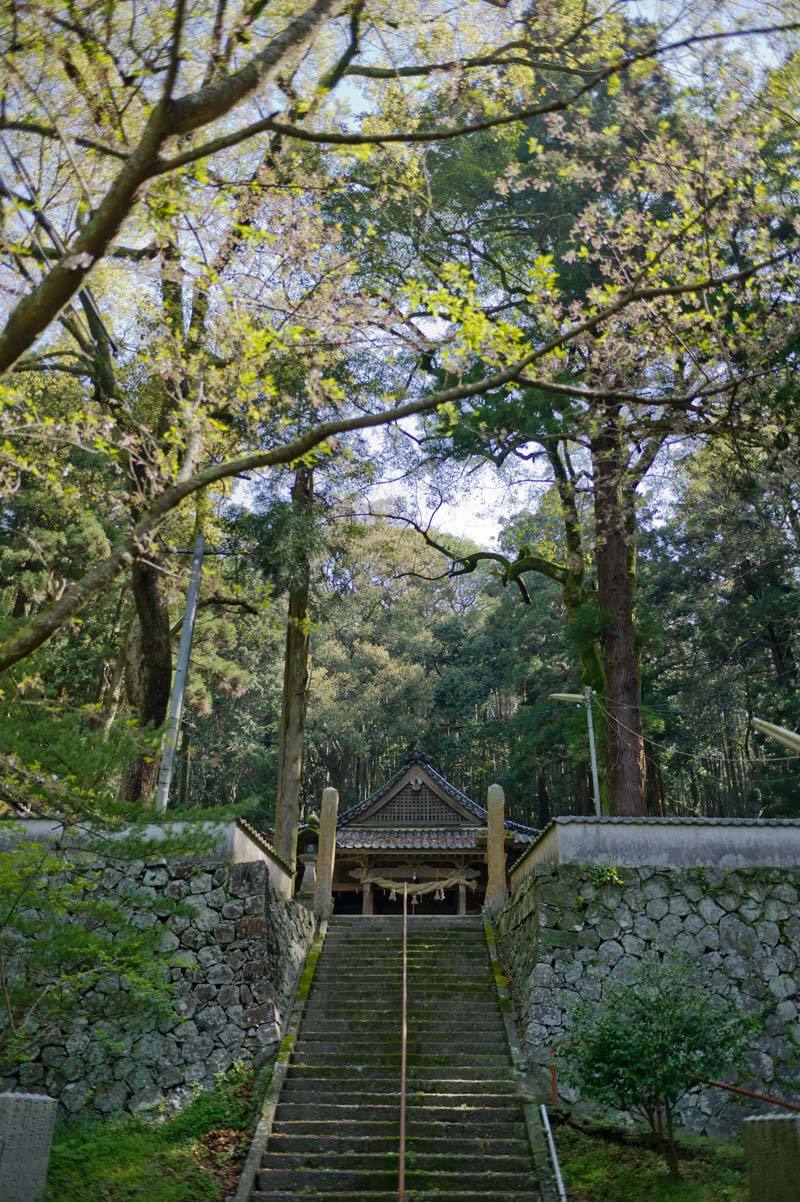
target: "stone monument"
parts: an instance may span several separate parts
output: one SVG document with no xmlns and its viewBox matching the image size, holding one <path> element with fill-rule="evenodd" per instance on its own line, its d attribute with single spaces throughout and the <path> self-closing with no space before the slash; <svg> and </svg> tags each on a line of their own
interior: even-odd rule
<svg viewBox="0 0 800 1202">
<path fill-rule="evenodd" d="M 748 1117 L 743 1124 L 743 1136 L 751 1202 L 796 1202 L 800 1194 L 800 1113 Z"/>
<path fill-rule="evenodd" d="M 38 1202 L 45 1188 L 57 1103 L 55 1099 L 45 1095 L 9 1092 L 0 1094 L 0 1197 L 3 1202 Z"/>
</svg>

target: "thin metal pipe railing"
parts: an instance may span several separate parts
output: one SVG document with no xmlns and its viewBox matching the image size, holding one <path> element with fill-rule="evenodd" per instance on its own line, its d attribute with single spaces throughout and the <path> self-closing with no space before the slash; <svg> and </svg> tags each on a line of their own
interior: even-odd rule
<svg viewBox="0 0 800 1202">
<path fill-rule="evenodd" d="M 407 882 L 403 884 L 403 934 L 402 957 L 402 994 L 401 1039 L 400 1090 L 400 1120 L 399 1143 L 398 1185 L 398 1202 L 405 1202 L 406 1119 L 407 1075 L 407 1011 L 408 995 L 407 942 Z"/>
</svg>

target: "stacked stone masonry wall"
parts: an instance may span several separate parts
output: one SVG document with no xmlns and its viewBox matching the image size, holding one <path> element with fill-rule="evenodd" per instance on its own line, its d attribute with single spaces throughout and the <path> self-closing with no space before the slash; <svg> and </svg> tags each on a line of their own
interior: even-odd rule
<svg viewBox="0 0 800 1202">
<path fill-rule="evenodd" d="M 609 982 L 621 980 L 643 959 L 677 951 L 696 961 L 708 982 L 710 998 L 732 1000 L 744 1012 L 767 1011 L 766 1031 L 754 1042 L 749 1078 L 732 1083 L 800 1102 L 800 870 L 755 868 L 727 872 L 715 869 L 607 868 L 596 865 L 564 865 L 537 868 L 505 905 L 498 919 L 498 940 L 505 968 L 511 978 L 526 1054 L 543 1097 L 548 1097 L 551 1050 L 568 1037 L 571 1011 L 581 998 L 600 1001 Z M 734 1129 L 746 1114 L 775 1109 L 737 1099 L 718 1089 L 693 1090 L 680 1105 L 683 1124 L 698 1132 L 716 1133 Z M 559 1092 L 566 1101 L 578 1100 L 561 1075 Z"/>
<path fill-rule="evenodd" d="M 104 1114 L 149 1108 L 165 1100 L 178 1101 L 199 1086 L 206 1086 L 236 1062 L 262 1063 L 275 1051 L 300 970 L 313 937 L 315 922 L 305 906 L 279 899 L 269 887 L 267 864 L 259 862 L 232 865 L 197 859 L 128 864 L 123 871 L 107 869 L 104 886 L 131 901 L 134 923 L 149 926 L 161 921 L 164 929 L 160 947 L 177 961 L 169 970 L 178 992 L 173 1014 L 145 1033 L 114 1030 L 112 1040 L 82 1019 L 41 1047 L 11 1075 L 0 1076 L 0 1088 L 45 1092 L 58 1099 L 69 1117 L 87 1111 Z M 192 917 L 159 916 L 158 895 L 187 903 L 193 910 Z M 109 1023 L 113 1029 L 113 996 L 120 986 L 119 980 L 105 979 L 96 988 L 107 996 Z M 148 908 L 135 912 L 135 895 L 147 897 Z"/>
</svg>

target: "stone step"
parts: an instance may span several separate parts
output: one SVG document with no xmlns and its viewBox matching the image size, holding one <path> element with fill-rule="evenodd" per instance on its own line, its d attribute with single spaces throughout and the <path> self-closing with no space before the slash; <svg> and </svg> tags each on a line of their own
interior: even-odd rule
<svg viewBox="0 0 800 1202">
<path fill-rule="evenodd" d="M 343 1079 L 353 1067 L 365 1068 L 376 1067 L 400 1068 L 400 1053 L 371 1053 L 359 1050 L 356 1063 L 352 1051 L 322 1052 L 298 1044 L 293 1055 L 293 1063 L 298 1066 L 307 1065 L 318 1068 L 338 1067 L 342 1071 Z M 454 1068 L 458 1066 L 490 1068 L 508 1065 L 508 1057 L 501 1054 L 441 1051 L 436 1053 L 425 1054 L 421 1053 L 409 1054 L 408 1067 Z"/>
<path fill-rule="evenodd" d="M 396 1202 L 400 1099 L 399 1090 L 402 969 L 402 917 L 335 916 L 331 921 L 275 1115 L 275 1123 L 250 1202 Z M 431 916 L 408 921 L 409 1042 L 407 1202 L 540 1202 L 524 1118 L 480 917 Z"/>
<path fill-rule="evenodd" d="M 483 1052 L 492 1051 L 496 1048 L 505 1053 L 508 1047 L 505 1033 L 498 1028 L 493 1031 L 483 1031 L 478 1035 L 477 1031 L 449 1031 L 423 1031 L 415 1030 L 408 1032 L 408 1047 L 415 1047 L 425 1052 L 442 1046 L 468 1048 L 476 1047 L 476 1035 Z M 378 1047 L 384 1049 L 400 1047 L 401 1034 L 398 1026 L 383 1031 L 365 1030 L 354 1039 L 337 1031 L 322 1031 L 316 1027 L 303 1032 L 303 1043 L 313 1043 L 317 1047 L 352 1047 L 355 1055 L 359 1048 L 374 1049 Z"/>
<path fill-rule="evenodd" d="M 295 1134 L 282 1131 L 273 1133 L 270 1139 L 270 1151 L 283 1151 L 293 1153 L 316 1153 L 325 1150 L 332 1156 L 345 1152 L 362 1153 L 397 1151 L 398 1145 L 398 1131 L 385 1135 L 358 1134 L 344 1135 L 335 1132 L 325 1135 L 315 1130 L 313 1134 Z M 412 1135 L 408 1145 L 414 1153 L 434 1153 L 442 1149 L 453 1155 L 482 1155 L 490 1152 L 494 1156 L 530 1156 L 526 1139 L 494 1138 L 490 1141 L 479 1136 L 471 1138 L 457 1138 L 446 1128 L 441 1136 L 426 1137 L 421 1134 Z"/>
<path fill-rule="evenodd" d="M 403 916 L 399 914 L 381 915 L 346 914 L 337 914 L 331 918 L 331 924 L 340 925 L 347 925 L 355 923 L 401 923 Z M 482 915 L 463 915 L 437 914 L 419 915 L 413 920 L 422 923 L 474 924 L 478 925 L 482 924 Z"/>
<path fill-rule="evenodd" d="M 485 946 L 485 937 L 483 931 L 468 927 L 462 929 L 440 928 L 415 929 L 409 924 L 408 939 L 408 947 L 421 947 L 442 944 L 453 946 Z M 384 929 L 370 932 L 363 928 L 338 929 L 329 927 L 326 936 L 325 947 L 346 943 L 377 947 L 402 946 L 402 927 L 395 930 Z"/>
<path fill-rule="evenodd" d="M 464 998 L 432 999 L 421 999 L 413 994 L 408 1000 L 408 1010 L 409 1020 L 427 1020 L 434 1013 L 436 1019 L 464 1016 L 463 1021 L 473 1021 L 485 1014 L 492 1020 L 501 1014 L 499 1007 L 494 1000 L 481 1002 L 477 1000 Z M 348 1020 L 352 1018 L 361 1019 L 372 1014 L 376 1020 L 390 1021 L 402 1013 L 400 998 L 393 1005 L 387 1005 L 387 998 L 372 999 L 372 1009 L 368 998 L 356 1003 L 343 998 L 338 1001 L 312 993 L 307 1004 L 306 1014 Z"/>
<path fill-rule="evenodd" d="M 385 1033 L 399 1031 L 400 1026 L 393 1017 L 378 1019 L 373 1012 L 372 1016 L 365 1015 L 351 1018 L 340 1018 L 335 1015 L 325 1018 L 320 1016 L 313 1025 L 306 1022 L 303 1029 L 332 1036 L 340 1034 L 345 1038 L 357 1033 L 359 1039 L 363 1033 Z M 457 1022 L 445 1017 L 423 1015 L 416 1018 L 414 1032 L 419 1035 L 438 1037 L 444 1032 L 469 1038 L 482 1037 L 485 1031 L 487 1035 L 495 1033 L 495 1026 L 491 1023 L 489 1030 L 479 1014 L 473 1021 Z M 504 1028 L 498 1023 L 496 1030 L 504 1032 Z M 499 1021 L 502 1017 L 498 1008 L 496 1013 Z"/>
<path fill-rule="evenodd" d="M 442 955 L 479 960 L 485 960 L 488 955 L 485 940 L 481 936 L 473 938 L 430 938 L 423 940 L 410 940 L 408 946 L 408 958 L 429 958 Z M 351 958 L 359 954 L 376 959 L 399 960 L 402 955 L 402 939 L 367 940 L 352 938 L 336 938 L 329 935 L 325 943 L 323 954 L 333 960 L 343 957 Z"/>
<path fill-rule="evenodd" d="M 430 938 L 422 940 L 410 940 L 408 946 L 408 954 L 410 958 L 426 958 L 447 956 L 485 960 L 488 954 L 484 938 L 481 936 L 473 938 Z M 333 959 L 341 957 L 351 958 L 359 954 L 370 957 L 400 960 L 402 953 L 402 939 L 367 940 L 352 938 L 337 938 L 329 936 L 326 940 L 323 955 Z"/>
<path fill-rule="evenodd" d="M 454 1108 L 443 1105 L 418 1106 L 410 1101 L 407 1110 L 409 1123 L 452 1124 L 489 1131 L 496 1125 L 521 1127 L 524 1131 L 521 1106 L 504 1097 L 495 1106 L 472 1104 L 468 1097 L 461 1106 Z M 279 1123 L 294 1122 L 315 1123 L 324 1122 L 340 1124 L 347 1121 L 362 1125 L 373 1120 L 397 1125 L 399 1107 L 368 1103 L 349 1105 L 317 1100 L 313 1103 L 296 1103 L 288 1099 L 279 1101 L 277 1116 Z"/>
<path fill-rule="evenodd" d="M 498 1110 L 504 1107 L 516 1113 L 520 1105 L 517 1096 L 502 1091 L 482 1093 L 462 1091 L 455 1085 L 446 1092 L 409 1091 L 407 1101 L 409 1109 L 426 1110 L 433 1108 L 470 1106 L 477 1108 Z M 395 1089 L 384 1091 L 361 1090 L 357 1085 L 350 1088 L 343 1088 L 328 1099 L 312 1089 L 285 1093 L 286 1101 L 299 1105 L 318 1107 L 329 1101 L 330 1105 L 358 1107 L 381 1106 L 393 1107 L 399 1114 L 400 1094 L 395 1082 Z"/>
<path fill-rule="evenodd" d="M 346 1091 L 369 1095 L 396 1094 L 399 1088 L 398 1077 L 381 1077 L 364 1079 L 357 1075 L 346 1083 L 336 1078 L 320 1078 L 307 1071 L 293 1076 L 288 1076 L 284 1088 L 285 1096 L 294 1098 L 299 1094 L 310 1094 L 312 1090 L 322 1099 L 331 1094 L 338 1096 Z M 475 1079 L 451 1078 L 447 1080 L 410 1077 L 408 1081 L 408 1093 L 438 1095 L 451 1093 L 466 1094 L 516 1095 L 516 1082 L 510 1078 L 495 1077 L 489 1080 L 483 1075 Z"/>
<path fill-rule="evenodd" d="M 484 977 L 468 981 L 433 981 L 417 982 L 412 995 L 417 1001 L 441 999 L 491 999 L 494 995 L 494 985 Z M 319 998 L 323 996 L 329 999 L 348 999 L 353 1003 L 361 1001 L 374 1003 L 382 997 L 380 982 L 373 983 L 360 978 L 355 982 L 338 979 L 334 981 L 315 983 L 311 992 L 312 997 Z M 393 988 L 400 997 L 401 984 Z"/>
<path fill-rule="evenodd" d="M 326 981 L 339 981 L 355 979 L 375 984 L 386 981 L 402 981 L 402 964 L 386 962 L 370 962 L 363 960 L 361 962 L 339 966 L 329 966 L 315 974 L 315 983 Z M 459 978 L 472 981 L 478 979 L 484 980 L 488 977 L 486 965 L 468 961 L 461 965 L 454 965 L 448 958 L 447 967 L 448 975 L 453 975 L 457 970 Z M 409 981 L 429 977 L 433 979 L 442 973 L 442 964 L 437 961 L 418 961 L 407 964 Z"/>
<path fill-rule="evenodd" d="M 327 1152 L 269 1152 L 262 1157 L 261 1169 L 323 1169 L 334 1163 L 337 1171 L 384 1171 L 396 1174 L 399 1161 L 399 1150 L 385 1152 L 358 1150 L 338 1153 L 333 1161 Z M 416 1146 L 408 1152 L 413 1154 L 414 1171 L 454 1174 L 461 1176 L 466 1173 L 481 1175 L 500 1172 L 530 1174 L 530 1159 L 523 1155 L 500 1156 L 495 1153 L 477 1154 L 449 1154 L 444 1150 L 432 1153 L 419 1151 Z"/>
<path fill-rule="evenodd" d="M 399 1079 L 399 1064 L 390 1066 L 380 1065 L 366 1066 L 354 1065 L 350 1074 L 343 1077 L 340 1066 L 321 1066 L 308 1062 L 290 1064 L 286 1079 L 329 1080 L 337 1081 L 344 1086 L 389 1076 Z M 408 1063 L 409 1080 L 449 1081 L 455 1079 L 483 1082 L 488 1077 L 504 1076 L 506 1072 L 512 1077 L 512 1068 L 506 1062 L 493 1066 L 489 1072 L 485 1066 L 477 1066 L 470 1063 L 454 1066 L 420 1063 Z"/>
<path fill-rule="evenodd" d="M 267 1194 L 256 1190 L 251 1195 L 252 1202 L 397 1202 L 398 1193 L 396 1189 L 382 1192 L 362 1191 L 357 1193 L 316 1189 L 312 1197 L 306 1192 L 271 1191 Z M 424 1190 L 406 1191 L 407 1202 L 505 1202 L 509 1200 L 521 1202 L 540 1202 L 540 1194 L 526 1188 L 493 1192 L 475 1192 L 461 1188 L 454 1192 L 437 1189 L 432 1193 Z"/>
<path fill-rule="evenodd" d="M 346 1114 L 331 1118 L 327 1110 L 320 1110 L 320 1114 L 311 1118 L 302 1117 L 277 1117 L 274 1131 L 277 1136 L 288 1135 L 312 1136 L 323 1142 L 334 1137 L 349 1140 L 367 1137 L 399 1139 L 399 1115 L 396 1108 L 384 1108 L 381 1112 L 384 1117 L 370 1117 L 375 1108 L 359 1111 L 355 1108 L 342 1108 Z M 465 1131 L 456 1130 L 457 1119 L 445 1120 L 439 1117 L 431 1118 L 429 1111 L 418 1119 L 415 1114 L 409 1115 L 408 1130 L 409 1141 L 417 1139 L 449 1142 L 452 1138 L 477 1140 L 492 1143 L 496 1140 L 526 1140 L 526 1130 L 521 1111 L 518 1117 L 503 1117 L 494 1112 L 475 1121 L 471 1118 L 476 1112 L 466 1111 Z"/>
<path fill-rule="evenodd" d="M 258 1188 L 268 1194 L 281 1190 L 309 1191 L 326 1190 L 361 1192 L 365 1190 L 390 1190 L 397 1187 L 397 1172 L 393 1171 L 363 1169 L 341 1170 L 336 1168 L 282 1169 L 259 1169 L 257 1174 Z M 534 1175 L 512 1172 L 459 1173 L 452 1171 L 442 1173 L 408 1168 L 407 1187 L 412 1199 L 414 1190 L 433 1191 L 445 1187 L 452 1191 L 460 1184 L 464 1190 L 468 1188 L 484 1197 L 488 1191 L 535 1189 L 538 1183 Z"/>
<path fill-rule="evenodd" d="M 335 1051 L 351 1048 L 353 1057 L 357 1060 L 360 1051 L 400 1051 L 402 1033 L 397 1029 L 383 1032 L 365 1032 L 355 1039 L 350 1035 L 323 1033 L 312 1029 L 304 1033 L 303 1047 L 312 1047 L 320 1051 Z M 434 1053 L 438 1050 L 459 1051 L 470 1051 L 476 1047 L 475 1033 L 456 1035 L 448 1033 L 421 1034 L 415 1031 L 409 1035 L 407 1048 L 423 1054 Z M 504 1034 L 499 1031 L 482 1034 L 479 1043 L 482 1051 L 506 1055 L 508 1050 Z"/>
</svg>

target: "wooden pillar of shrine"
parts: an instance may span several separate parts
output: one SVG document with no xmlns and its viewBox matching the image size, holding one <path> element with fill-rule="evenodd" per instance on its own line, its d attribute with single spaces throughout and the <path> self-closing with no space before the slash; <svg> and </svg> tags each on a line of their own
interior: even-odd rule
<svg viewBox="0 0 800 1202">
<path fill-rule="evenodd" d="M 371 882 L 365 882 L 363 886 L 362 899 L 362 914 L 368 916 L 374 914 L 374 901 L 373 886 Z"/>
</svg>

